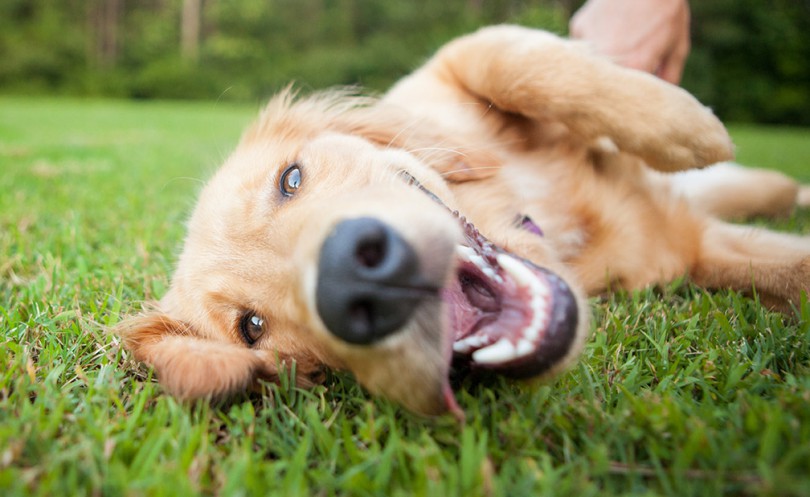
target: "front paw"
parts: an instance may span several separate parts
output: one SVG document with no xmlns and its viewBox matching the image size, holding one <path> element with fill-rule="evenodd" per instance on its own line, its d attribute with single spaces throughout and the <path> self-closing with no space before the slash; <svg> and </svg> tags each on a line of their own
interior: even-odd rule
<svg viewBox="0 0 810 497">
<path fill-rule="evenodd" d="M 670 93 L 678 93 L 666 99 L 666 103 L 662 106 L 658 122 L 662 124 L 661 134 L 650 142 L 651 146 L 644 157 L 650 166 L 660 171 L 669 172 L 702 167 L 734 159 L 734 146 L 727 131 L 719 119 L 707 108 L 702 105 L 692 96 L 683 90 L 672 87 Z"/>
</svg>

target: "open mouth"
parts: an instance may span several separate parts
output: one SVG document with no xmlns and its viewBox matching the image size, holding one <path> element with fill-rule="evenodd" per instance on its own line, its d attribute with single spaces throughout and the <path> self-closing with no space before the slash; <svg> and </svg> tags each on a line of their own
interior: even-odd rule
<svg viewBox="0 0 810 497">
<path fill-rule="evenodd" d="M 567 284 L 555 274 L 509 252 L 487 240 L 471 223 L 460 217 L 465 237 L 464 243 L 457 247 L 458 266 L 456 276 L 440 293 L 446 305 L 452 337 L 453 369 L 483 370 L 516 378 L 527 378 L 543 374 L 562 362 L 568 353 L 575 339 L 578 320 L 576 300 Z"/>
</svg>

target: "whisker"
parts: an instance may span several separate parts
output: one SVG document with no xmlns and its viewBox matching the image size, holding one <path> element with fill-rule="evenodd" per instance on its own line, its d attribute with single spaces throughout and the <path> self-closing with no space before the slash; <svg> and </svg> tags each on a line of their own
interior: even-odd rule
<svg viewBox="0 0 810 497">
<path fill-rule="evenodd" d="M 415 128 L 422 120 L 424 119 L 418 116 L 414 116 L 410 123 L 405 126 L 392 137 L 386 145 L 386 150 L 390 149 L 395 142 L 406 132 Z"/>
<path fill-rule="evenodd" d="M 501 169 L 501 166 L 480 166 L 482 167 L 470 168 L 461 168 L 444 172 L 439 174 L 443 177 L 459 172 L 467 172 L 485 170 L 496 170 Z"/>
<path fill-rule="evenodd" d="M 458 155 L 464 157 L 468 156 L 468 154 L 461 151 L 459 149 L 443 147 L 422 147 L 420 148 L 409 149 L 407 150 L 409 153 L 424 152 L 422 151 L 443 152 L 447 152 Z"/>
</svg>

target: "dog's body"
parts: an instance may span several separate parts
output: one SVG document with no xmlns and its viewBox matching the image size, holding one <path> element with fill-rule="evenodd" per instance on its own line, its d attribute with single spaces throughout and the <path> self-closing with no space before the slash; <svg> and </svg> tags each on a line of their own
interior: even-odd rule
<svg viewBox="0 0 810 497">
<path fill-rule="evenodd" d="M 335 93 L 295 101 L 288 92 L 274 99 L 200 197 L 170 291 L 154 310 L 123 323 L 120 330 L 137 358 L 153 365 L 165 387 L 182 398 L 219 395 L 245 388 L 257 378 L 274 378 L 280 366 L 294 364 L 299 385 L 318 381 L 323 367 L 351 370 L 366 387 L 426 414 L 456 408 L 446 380 L 451 362 L 463 368 L 521 377 L 554 373 L 575 358 L 588 332 L 586 297 L 617 287 L 634 289 L 686 275 L 700 286 L 756 292 L 764 303 L 785 310 L 810 288 L 810 239 L 729 225 L 717 218 L 785 213 L 794 207 L 800 187 L 780 174 L 725 165 L 692 176 L 672 173 L 731 159 L 731 143 L 721 123 L 685 92 L 645 74 L 617 67 L 586 52 L 584 47 L 534 30 L 500 25 L 457 39 L 377 102 Z"/>
</svg>

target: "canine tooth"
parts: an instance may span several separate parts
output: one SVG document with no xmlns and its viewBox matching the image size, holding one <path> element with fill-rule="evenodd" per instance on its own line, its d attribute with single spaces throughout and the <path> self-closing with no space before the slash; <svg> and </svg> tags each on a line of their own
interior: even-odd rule
<svg viewBox="0 0 810 497">
<path fill-rule="evenodd" d="M 526 339 L 522 339 L 518 341 L 516 349 L 518 357 L 522 357 L 527 355 L 534 351 L 534 347 L 533 343 Z"/>
<path fill-rule="evenodd" d="M 497 261 L 521 286 L 527 286 L 532 287 L 537 286 L 536 281 L 536 277 L 519 262 L 510 256 L 503 254 L 498 254 Z"/>
<path fill-rule="evenodd" d="M 550 288 L 546 282 L 540 279 L 533 273 L 527 269 L 517 260 L 505 254 L 498 254 L 498 263 L 522 286 L 530 288 L 533 299 L 537 297 L 546 299 L 550 296 L 551 292 Z"/>
<path fill-rule="evenodd" d="M 501 363 L 510 361 L 518 357 L 516 347 L 508 340 L 503 338 L 492 345 L 475 351 L 472 355 L 474 361 L 483 364 Z"/>
</svg>

